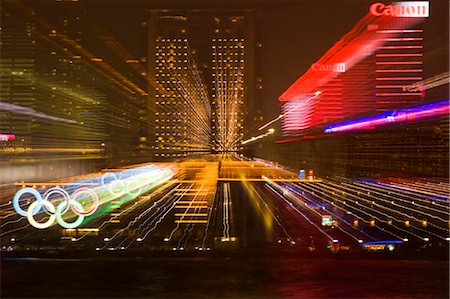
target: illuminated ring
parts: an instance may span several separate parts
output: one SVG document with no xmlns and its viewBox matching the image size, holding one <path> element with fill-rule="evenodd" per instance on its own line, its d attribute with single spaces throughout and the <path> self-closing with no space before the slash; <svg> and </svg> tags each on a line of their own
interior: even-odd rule
<svg viewBox="0 0 450 299">
<path fill-rule="evenodd" d="M 155 182 L 160 174 L 161 170 L 159 169 L 151 169 L 141 174 L 143 177 L 143 179 L 147 181 L 143 187 L 148 188 L 150 188 Z"/>
<path fill-rule="evenodd" d="M 78 214 L 77 217 L 76 221 L 69 223 L 65 221 L 62 217 L 63 212 L 62 211 L 63 208 L 66 208 L 66 206 L 71 206 L 66 202 L 61 202 L 56 209 L 55 216 L 56 214 L 56 219 L 59 225 L 64 228 L 69 229 L 78 227 L 82 223 L 84 219 L 83 215 Z M 72 209 L 75 213 L 75 206 L 78 210 L 83 210 L 83 206 L 78 202 L 74 201 L 70 204 L 72 204 Z"/>
<path fill-rule="evenodd" d="M 49 197 L 53 194 L 58 194 L 62 195 L 65 199 L 65 202 L 69 203 L 70 201 L 70 195 L 63 189 L 59 187 L 54 187 L 50 189 L 44 194 L 44 196 L 43 200 L 45 201 L 49 201 Z M 63 212 L 63 214 L 67 212 L 69 210 L 70 206 L 71 205 L 66 204 L 66 208 Z M 51 215 L 50 214 L 44 205 L 44 210 L 47 214 Z"/>
<path fill-rule="evenodd" d="M 27 218 L 30 224 L 36 228 L 40 229 L 44 229 L 50 227 L 54 222 L 56 217 L 55 216 L 55 207 L 51 202 L 47 201 L 40 201 L 42 202 L 35 201 L 28 207 L 27 214 Z M 34 218 L 33 211 L 38 205 L 45 206 L 46 206 L 51 213 L 53 213 L 46 222 L 41 223 L 37 222 Z"/>
<path fill-rule="evenodd" d="M 126 191 L 130 196 L 135 197 L 139 195 L 142 191 L 143 187 L 142 186 L 137 189 L 137 192 L 132 192 L 130 189 L 130 185 L 133 183 L 137 183 L 137 181 L 136 180 L 132 180 L 128 182 L 127 181 L 126 187 Z"/>
<path fill-rule="evenodd" d="M 19 200 L 22 195 L 26 193 L 29 193 L 35 196 L 36 200 L 35 202 L 39 204 L 39 207 L 36 203 L 34 210 L 32 211 L 32 215 L 36 215 L 39 211 L 43 200 L 41 194 L 35 189 L 27 187 L 20 190 L 15 194 L 12 203 L 15 210 L 19 215 L 23 216 L 27 216 L 28 212 L 23 210 L 20 206 L 19 204 Z"/>
<path fill-rule="evenodd" d="M 96 193 L 96 192 L 89 188 L 83 187 L 81 188 L 76 190 L 72 195 L 72 207 L 71 207 L 74 213 L 80 216 L 88 216 L 93 214 L 97 209 L 99 205 L 99 199 Z M 76 199 L 78 195 L 82 194 L 83 193 L 87 193 L 93 198 L 94 202 L 94 203 L 90 210 L 84 211 L 83 206 L 80 210 L 79 206 L 82 204 L 78 205 L 79 203 Z"/>
<path fill-rule="evenodd" d="M 100 180 L 102 185 L 104 186 L 108 184 L 109 184 L 109 183 L 105 183 L 105 178 L 109 175 L 113 176 L 114 178 L 110 183 L 114 181 L 117 180 L 117 177 L 115 173 L 109 172 L 107 172 L 102 175 Z"/>
<path fill-rule="evenodd" d="M 122 196 L 125 192 L 125 187 L 126 187 L 123 181 L 121 180 L 115 180 L 109 184 L 109 190 L 112 195 L 116 197 Z M 121 184 L 121 187 L 120 192 L 116 192 L 112 190 L 115 189 L 112 187 L 116 184 Z"/>
</svg>

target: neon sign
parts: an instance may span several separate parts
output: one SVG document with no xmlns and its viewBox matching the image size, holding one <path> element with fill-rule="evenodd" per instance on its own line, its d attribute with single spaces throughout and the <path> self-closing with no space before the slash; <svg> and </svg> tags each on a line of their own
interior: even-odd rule
<svg viewBox="0 0 450 299">
<path fill-rule="evenodd" d="M 332 226 L 333 224 L 332 216 L 330 215 L 322 215 L 322 219 L 321 224 L 323 226 Z"/>
<path fill-rule="evenodd" d="M 67 190 L 58 186 L 52 187 L 42 194 L 37 189 L 28 187 L 18 190 L 14 196 L 12 202 L 14 210 L 21 216 L 26 217 L 32 226 L 39 229 L 45 229 L 51 227 L 56 222 L 62 227 L 66 229 L 72 229 L 77 227 L 82 224 L 85 217 L 92 215 L 98 210 L 99 206 L 122 196 L 128 196 L 129 199 L 134 198 L 142 194 L 151 188 L 168 180 L 173 176 L 176 170 L 169 167 L 158 168 L 154 165 L 146 166 L 128 169 L 114 173 L 109 172 L 105 173 L 101 176 L 90 179 L 89 183 L 96 186 L 91 188 L 83 186 L 75 189 Z M 21 201 L 26 201 L 30 204 L 30 197 L 34 197 L 34 201 L 25 210 L 21 206 Z M 48 217 L 43 219 L 41 223 L 34 217 L 44 211 Z M 88 207 L 85 207 L 87 199 L 91 202 Z M 69 215 L 65 215 L 68 211 L 72 211 Z M 80 182 L 81 185 L 89 182 Z M 69 222 L 66 220 L 76 218 Z M 59 202 L 54 202 L 57 197 Z M 20 199 L 25 196 L 27 199 Z M 67 186 L 64 188 L 71 188 Z"/>
<path fill-rule="evenodd" d="M 324 133 L 333 133 L 369 129 L 373 129 L 379 126 L 394 123 L 401 123 L 419 120 L 422 119 L 439 116 L 448 114 L 450 111 L 450 104 L 448 99 L 442 101 L 424 104 L 405 109 L 390 111 L 372 116 L 353 120 L 325 127 L 324 129 Z"/>
<path fill-rule="evenodd" d="M 0 134 L 0 141 L 13 141 L 15 139 L 15 135 L 13 134 Z"/>
<path fill-rule="evenodd" d="M 314 71 L 329 71 L 333 72 L 344 73 L 346 70 L 345 63 L 341 63 L 325 64 L 314 63 L 313 65 L 312 63 L 311 69 Z"/>
<path fill-rule="evenodd" d="M 417 18 L 422 17 L 429 17 L 429 1 L 417 1 L 415 2 L 395 2 L 390 5 L 386 5 L 382 3 L 375 3 L 370 6 L 370 13 L 375 16 L 381 16 L 404 17 L 413 17 Z"/>
</svg>

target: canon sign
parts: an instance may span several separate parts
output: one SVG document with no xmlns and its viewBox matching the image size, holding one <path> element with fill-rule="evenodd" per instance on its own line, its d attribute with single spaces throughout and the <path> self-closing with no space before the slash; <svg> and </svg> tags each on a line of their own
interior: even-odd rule
<svg viewBox="0 0 450 299">
<path fill-rule="evenodd" d="M 323 71 L 336 72 L 343 73 L 346 71 L 346 67 L 345 63 L 324 64 L 315 63 L 313 65 L 312 63 L 311 69 L 314 71 Z"/>
<path fill-rule="evenodd" d="M 395 2 L 390 5 L 386 5 L 382 3 L 375 3 L 370 6 L 370 11 L 372 15 L 379 16 L 407 17 L 429 17 L 429 1 L 417 1 L 415 2 Z"/>
</svg>

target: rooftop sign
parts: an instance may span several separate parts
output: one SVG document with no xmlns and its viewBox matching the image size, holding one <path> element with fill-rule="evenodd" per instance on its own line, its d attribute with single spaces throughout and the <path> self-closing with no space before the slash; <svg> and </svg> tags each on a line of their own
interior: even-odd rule
<svg viewBox="0 0 450 299">
<path fill-rule="evenodd" d="M 369 10 L 372 15 L 379 16 L 405 17 L 413 17 L 417 18 L 422 17 L 429 17 L 429 1 L 416 1 L 414 2 L 395 2 L 389 5 L 386 5 L 382 3 L 375 3 L 371 5 Z"/>
</svg>

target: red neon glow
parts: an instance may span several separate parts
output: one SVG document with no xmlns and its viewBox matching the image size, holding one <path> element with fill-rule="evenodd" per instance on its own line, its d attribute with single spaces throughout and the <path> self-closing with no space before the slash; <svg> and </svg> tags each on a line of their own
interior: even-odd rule
<svg viewBox="0 0 450 299">
<path fill-rule="evenodd" d="M 375 87 L 381 89 L 390 88 L 403 88 L 406 86 L 402 85 L 378 85 Z"/>
<path fill-rule="evenodd" d="M 401 30 L 382 30 L 376 31 L 379 33 L 421 33 L 424 31 L 421 29 L 403 29 Z"/>
<path fill-rule="evenodd" d="M 390 69 L 392 70 L 386 69 L 382 69 L 384 70 L 376 70 L 377 73 L 407 73 L 409 72 L 414 73 L 419 72 L 423 72 L 423 70 L 421 69 Z"/>
<path fill-rule="evenodd" d="M 390 5 L 386 5 L 382 3 L 375 3 L 370 6 L 370 13 L 376 16 L 404 17 L 413 17 L 420 18 L 429 16 L 429 3 L 426 1 L 417 1 L 415 2 L 397 2 Z"/>
<path fill-rule="evenodd" d="M 376 57 L 421 57 L 424 55 L 421 53 L 409 53 L 405 54 L 376 54 Z"/>
<path fill-rule="evenodd" d="M 417 96 L 418 93 L 376 93 L 376 96 Z"/>
<path fill-rule="evenodd" d="M 380 47 L 380 49 L 421 49 L 424 47 L 422 46 L 384 46 Z"/>
<path fill-rule="evenodd" d="M 0 134 L 0 141 L 12 141 L 14 140 L 16 136 L 13 134 Z"/>
<path fill-rule="evenodd" d="M 376 78 L 376 80 L 381 81 L 389 81 L 393 80 L 402 81 L 408 81 L 423 80 L 423 77 L 384 77 L 380 78 Z"/>
<path fill-rule="evenodd" d="M 420 37 L 421 38 L 391 38 L 383 39 L 386 41 L 421 41 L 424 39 Z"/>
<path fill-rule="evenodd" d="M 403 65 L 401 64 L 410 65 L 419 65 L 424 63 L 420 61 L 394 61 L 392 62 L 376 62 L 377 65 Z"/>
<path fill-rule="evenodd" d="M 282 103 L 282 111 L 291 111 L 281 118 L 283 136 L 289 136 L 317 134 L 318 129 L 330 123 L 359 114 L 403 107 L 419 103 L 422 97 L 422 93 L 405 93 L 400 82 L 405 80 L 405 85 L 412 81 L 421 80 L 422 67 L 423 63 L 415 57 L 422 57 L 423 30 L 414 28 L 422 19 L 418 18 L 394 18 L 390 16 L 375 16 L 369 13 L 357 23 L 351 31 L 346 34 L 336 43 L 278 98 Z M 314 93 L 321 90 L 320 96 L 310 101 L 303 101 L 305 95 Z M 337 72 L 334 66 L 340 64 L 345 65 L 345 72 Z M 393 88 L 399 88 L 398 93 L 394 92 Z M 385 85 L 377 84 L 379 82 L 387 83 Z"/>
</svg>

